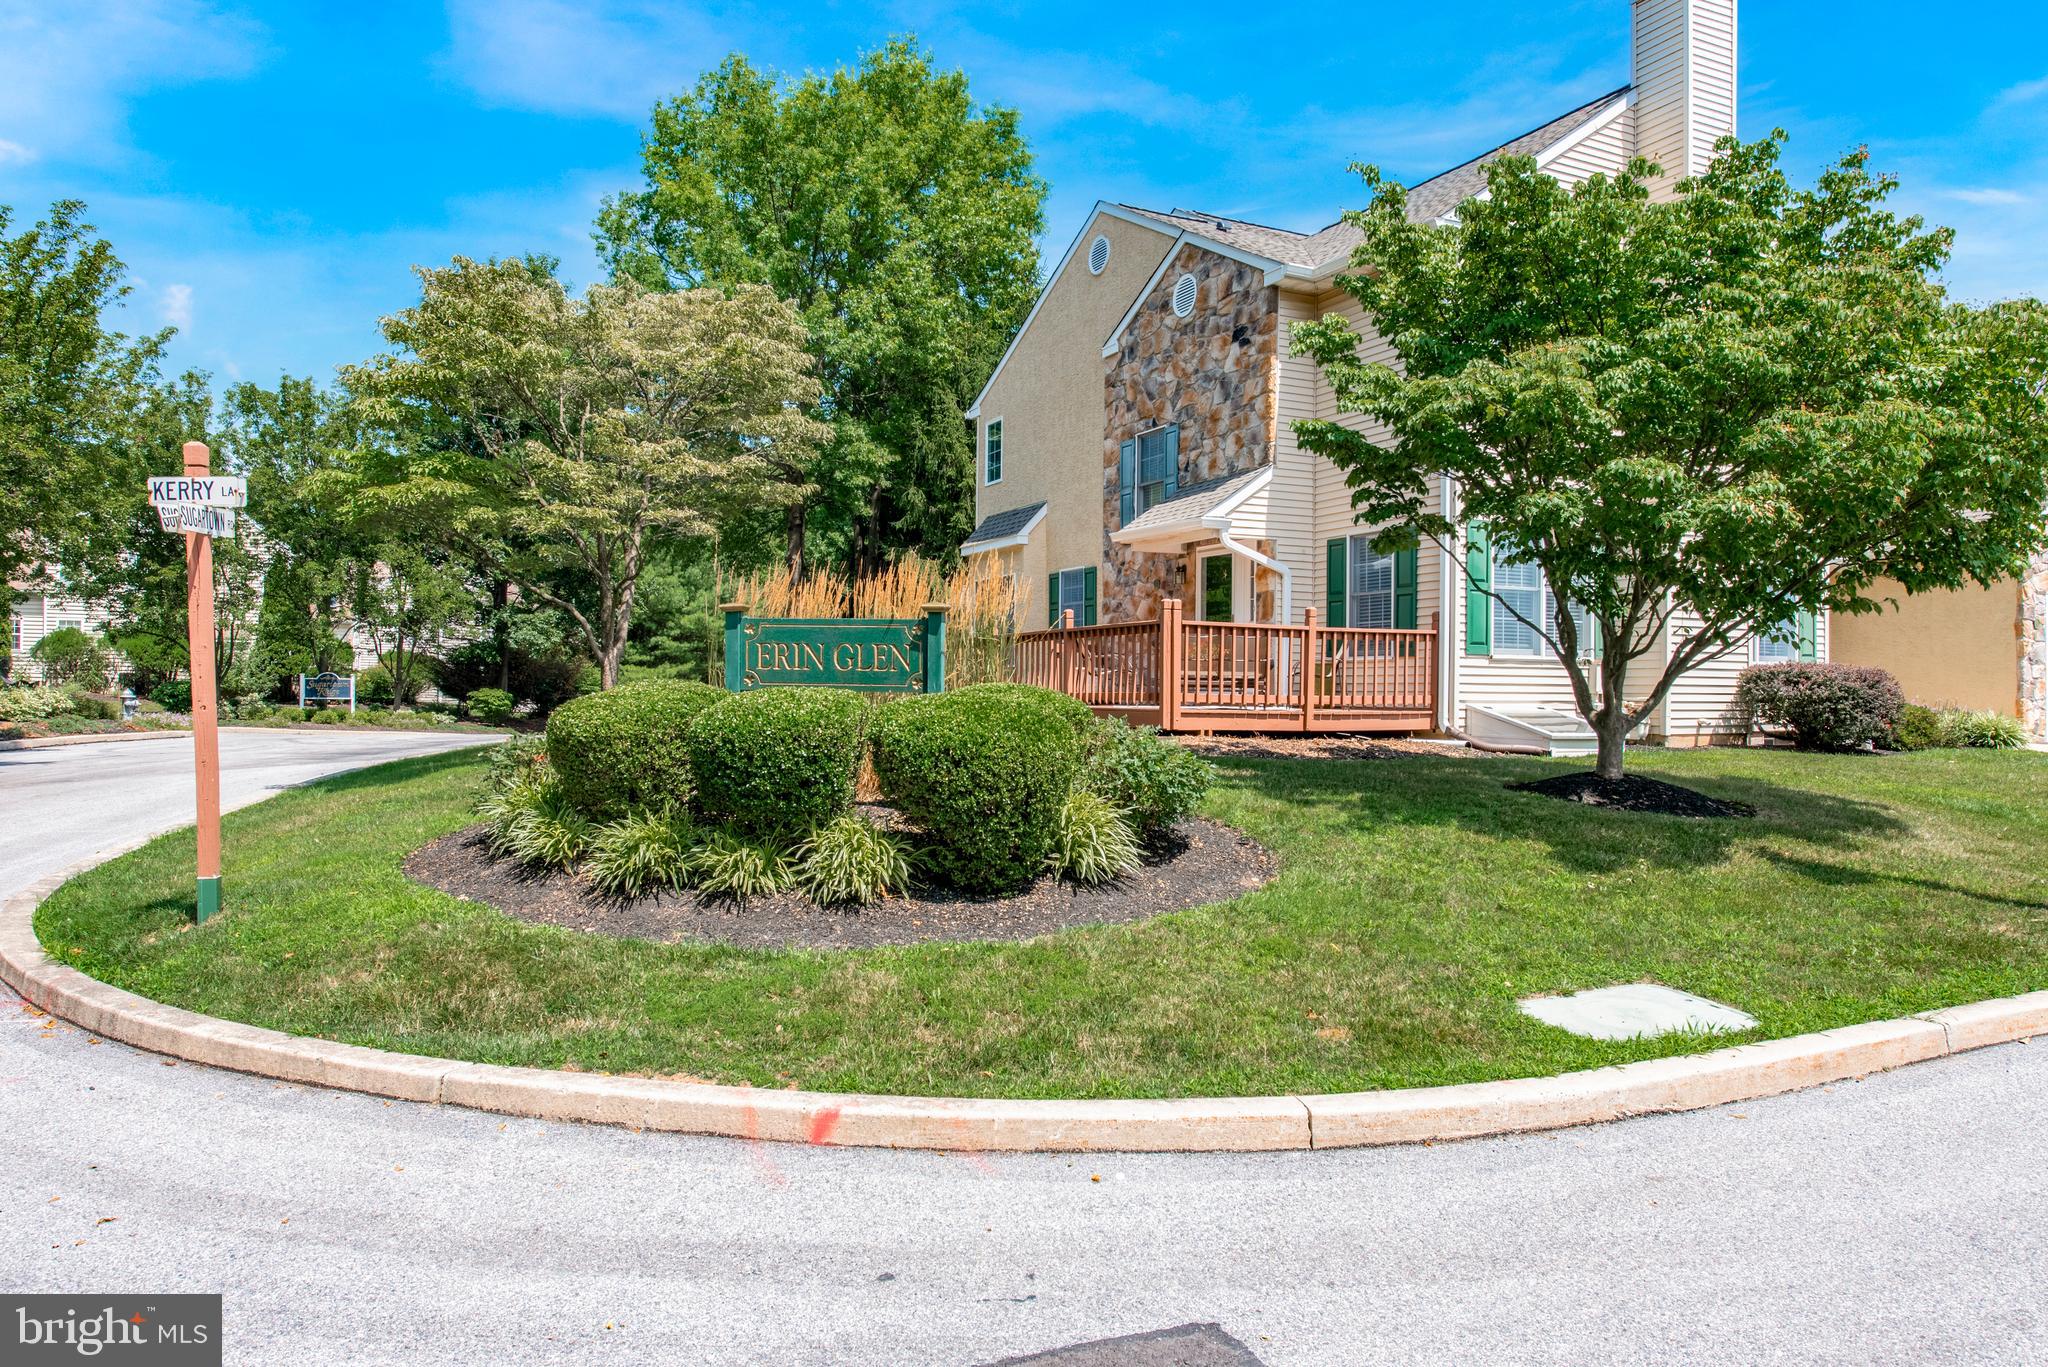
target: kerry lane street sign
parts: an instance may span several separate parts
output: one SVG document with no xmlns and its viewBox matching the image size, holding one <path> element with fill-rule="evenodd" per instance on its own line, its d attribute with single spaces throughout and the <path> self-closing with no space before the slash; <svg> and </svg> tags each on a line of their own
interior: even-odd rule
<svg viewBox="0 0 2048 1367">
<path fill-rule="evenodd" d="M 188 476 L 154 476 L 148 479 L 149 502 L 156 506 L 185 505 L 223 509 L 236 509 L 247 507 L 247 479 L 237 476 Z"/>
<path fill-rule="evenodd" d="M 942 692 L 945 672 L 945 604 L 927 604 L 923 618 L 881 619 L 750 618 L 743 603 L 722 606 L 725 617 L 726 686 L 732 693 L 768 686 L 810 685 L 889 693 Z"/>
</svg>

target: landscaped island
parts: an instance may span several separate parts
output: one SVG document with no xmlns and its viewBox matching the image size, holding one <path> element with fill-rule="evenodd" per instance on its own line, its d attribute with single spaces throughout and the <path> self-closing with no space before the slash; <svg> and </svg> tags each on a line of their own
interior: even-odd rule
<svg viewBox="0 0 2048 1367">
<path fill-rule="evenodd" d="M 477 752 L 407 761 L 291 791 L 226 819 L 228 913 L 196 929 L 187 921 L 192 833 L 171 835 L 60 888 L 36 916 L 41 941 L 58 960 L 140 994 L 210 1014 L 378 1047 L 484 1061 L 836 1090 L 993 1096 L 1157 1096 L 1337 1091 L 1543 1074 L 1700 1049 L 1697 1036 L 1611 1043 L 1577 1037 L 1525 1017 L 1518 998 L 1651 979 L 1748 1010 L 1759 1030 L 1712 1042 L 1779 1036 L 2048 987 L 2048 758 L 2024 752 L 1934 751 L 1892 755 L 1713 750 L 1632 754 L 1632 769 L 1755 808 L 1753 819 L 1709 821 L 1606 811 L 1510 791 L 1505 785 L 1571 771 L 1562 761 L 1413 753 L 1353 761 L 1223 759 L 1198 814 L 1242 831 L 1278 857 L 1275 880 L 1234 900 L 1127 924 L 1082 927 L 1022 942 L 930 943 L 844 951 L 743 949 L 721 944 L 646 942 L 529 923 L 408 879 L 404 862 L 424 846 L 472 827 L 487 765 Z M 854 914 L 887 918 L 900 905 L 885 899 Z"/>
</svg>

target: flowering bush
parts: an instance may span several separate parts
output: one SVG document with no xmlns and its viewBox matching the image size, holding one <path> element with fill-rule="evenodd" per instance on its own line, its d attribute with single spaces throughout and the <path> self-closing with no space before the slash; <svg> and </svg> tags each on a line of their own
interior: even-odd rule
<svg viewBox="0 0 2048 1367">
<path fill-rule="evenodd" d="M 1800 749 L 1848 750 L 1870 745 L 1889 744 L 1896 733 L 1906 702 L 1897 680 L 1886 670 L 1829 663 L 1798 662 L 1761 666 L 1745 670 L 1738 687 L 1738 701 L 1758 722 L 1790 728 Z"/>
</svg>

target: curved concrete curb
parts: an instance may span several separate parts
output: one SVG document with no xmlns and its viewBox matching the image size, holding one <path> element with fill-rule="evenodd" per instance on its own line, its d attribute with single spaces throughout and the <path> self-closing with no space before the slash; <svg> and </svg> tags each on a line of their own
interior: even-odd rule
<svg viewBox="0 0 2048 1367">
<path fill-rule="evenodd" d="M 36 1006 L 98 1035 L 196 1063 L 410 1101 L 456 1104 L 511 1115 L 750 1139 L 860 1146 L 979 1151 L 1250 1151 L 1411 1143 L 1540 1130 L 1718 1105 L 1815 1086 L 1976 1048 L 2048 1034 L 2048 991 L 1721 1050 L 1540 1078 L 1353 1094 L 1169 1100 L 994 1100 L 797 1092 L 467 1063 L 295 1036 L 188 1012 L 107 985 L 48 958 L 33 933 L 33 910 L 65 879 L 134 847 L 130 844 L 34 884 L 0 907 L 0 978 Z"/>
</svg>

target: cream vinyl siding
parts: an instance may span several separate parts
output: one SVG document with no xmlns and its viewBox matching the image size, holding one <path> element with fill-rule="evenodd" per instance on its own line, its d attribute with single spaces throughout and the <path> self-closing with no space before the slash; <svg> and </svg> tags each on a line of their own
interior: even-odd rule
<svg viewBox="0 0 2048 1367">
<path fill-rule="evenodd" d="M 1544 164 L 1545 171 L 1565 185 L 1575 185 L 1597 174 L 1614 176 L 1625 170 L 1635 151 L 1635 112 L 1633 106 L 1625 106 L 1605 124 L 1562 153 Z"/>
<path fill-rule="evenodd" d="M 1638 99 L 1635 110 L 1636 151 L 1665 169 L 1660 195 L 1669 195 L 1672 181 L 1704 170 L 1717 138 L 1734 131 L 1736 120 L 1736 0 L 1634 0 L 1633 70 Z"/>
<path fill-rule="evenodd" d="M 1736 0 L 1691 0 L 1691 75 L 1690 148 L 1694 172 L 1704 170 L 1714 154 L 1714 143 L 1735 130 L 1737 89 L 1736 54 Z"/>
<path fill-rule="evenodd" d="M 1262 533 L 1273 541 L 1273 555 L 1292 571 L 1292 621 L 1300 622 L 1307 607 L 1321 604 L 1321 558 L 1316 534 L 1318 467 L 1329 463 L 1300 449 L 1293 427 L 1295 420 L 1318 417 L 1319 393 L 1327 391 L 1314 359 L 1291 354 L 1293 325 L 1318 317 L 1314 298 L 1283 292 L 1278 297 L 1281 332 L 1277 357 L 1275 459 L 1274 479 L 1259 497 L 1264 504 L 1266 530 Z"/>
<path fill-rule="evenodd" d="M 1325 548 L 1328 540 L 1376 530 L 1355 524 L 1349 489 L 1340 470 L 1328 460 L 1303 453 L 1314 490 L 1314 523 L 1308 542 L 1306 568 L 1301 560 L 1289 561 L 1296 574 L 1295 605 L 1297 620 L 1304 606 L 1315 605 L 1320 615 L 1326 600 L 1327 561 Z M 1345 317 L 1360 338 L 1360 355 L 1368 361 L 1398 367 L 1397 355 L 1353 296 L 1343 291 L 1329 291 L 1317 299 L 1318 313 Z M 1335 398 L 1316 367 L 1307 358 L 1313 384 L 1314 418 L 1337 421 L 1383 444 L 1392 440 L 1384 426 L 1356 413 L 1338 413 Z M 1417 625 L 1427 630 L 1433 613 L 1439 612 L 1443 570 L 1433 544 L 1417 549 Z M 1441 484 L 1432 476 L 1432 493 L 1441 499 Z M 1294 417 L 1283 409 L 1283 424 Z"/>
<path fill-rule="evenodd" d="M 1532 705 L 1555 707 L 1571 715 L 1579 714 L 1568 672 L 1546 645 L 1538 655 L 1496 653 L 1485 656 L 1465 654 L 1465 618 L 1467 594 L 1462 568 L 1457 568 L 1450 629 L 1445 635 L 1443 650 L 1457 652 L 1456 671 L 1458 694 L 1456 701 L 1456 724 L 1460 730 L 1467 725 L 1467 709 L 1473 705 L 1501 706 Z M 1492 599 L 1482 599 L 1482 610 L 1491 610 Z"/>
<path fill-rule="evenodd" d="M 1743 730 L 1735 699 L 1741 674 L 1755 663 L 1751 642 L 1746 638 L 1725 655 L 1689 671 L 1674 684 L 1661 710 L 1661 734 L 1682 745 Z M 1815 660 L 1829 660 L 1830 614 L 1818 613 L 1815 628 Z M 1699 615 L 1682 606 L 1674 612 L 1671 626 L 1675 642 L 1699 626 Z"/>
</svg>

